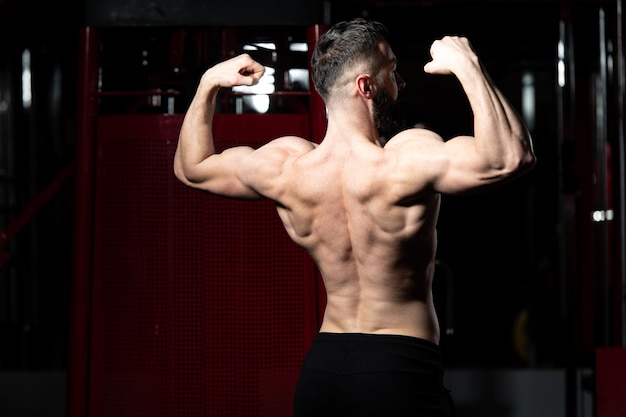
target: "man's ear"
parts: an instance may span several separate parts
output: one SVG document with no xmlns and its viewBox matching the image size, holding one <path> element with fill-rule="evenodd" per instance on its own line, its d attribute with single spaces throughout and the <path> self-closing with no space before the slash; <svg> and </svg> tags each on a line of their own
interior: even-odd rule
<svg viewBox="0 0 626 417">
<path fill-rule="evenodd" d="M 369 99 L 371 97 L 372 91 L 371 93 L 372 84 L 371 79 L 368 75 L 362 74 L 357 77 L 357 86 L 359 94 Z"/>
</svg>

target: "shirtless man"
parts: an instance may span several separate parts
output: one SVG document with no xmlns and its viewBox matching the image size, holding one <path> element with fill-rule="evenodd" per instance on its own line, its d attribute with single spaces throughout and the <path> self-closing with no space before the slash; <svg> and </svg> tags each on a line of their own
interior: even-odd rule
<svg viewBox="0 0 626 417">
<path fill-rule="evenodd" d="M 257 149 L 242 146 L 215 153 L 211 124 L 219 88 L 256 84 L 265 68 L 244 54 L 218 64 L 205 72 L 183 122 L 174 164 L 175 175 L 186 185 L 230 198 L 253 200 L 265 198 L 274 201 L 288 235 L 311 254 L 322 275 L 327 293 L 327 303 L 319 334 L 307 354 L 297 383 L 295 403 L 295 416 L 448 416 L 452 411 L 442 381 L 438 324 L 431 291 L 437 243 L 436 227 L 441 194 L 476 191 L 499 185 L 531 169 L 535 162 L 531 139 L 520 117 L 489 78 L 466 37 L 445 37 L 432 43 L 430 51 L 432 59 L 423 69 L 429 74 L 453 74 L 459 80 L 474 113 L 474 136 L 459 136 L 446 141 L 429 129 L 406 129 L 392 137 L 386 132 L 394 127 L 389 114 L 404 83 L 396 70 L 397 60 L 387 40 L 386 28 L 379 23 L 358 19 L 333 25 L 317 43 L 312 60 L 314 84 L 328 108 L 327 132 L 319 145 L 304 139 L 291 136 L 278 138 Z"/>
</svg>

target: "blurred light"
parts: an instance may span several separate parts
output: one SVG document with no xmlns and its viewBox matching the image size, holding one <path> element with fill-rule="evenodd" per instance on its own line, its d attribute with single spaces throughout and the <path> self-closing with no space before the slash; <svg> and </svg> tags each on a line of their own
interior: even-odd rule
<svg viewBox="0 0 626 417">
<path fill-rule="evenodd" d="M 609 38 L 607 41 L 607 71 L 610 77 L 611 75 L 612 77 L 614 67 L 613 58 L 614 51 L 613 44 Z"/>
<path fill-rule="evenodd" d="M 533 74 L 529 71 L 524 73 L 522 77 L 522 110 L 524 119 L 530 131 L 534 130 L 535 124 L 535 115 L 536 111 L 535 94 L 535 83 Z"/>
<path fill-rule="evenodd" d="M 264 74 L 256 85 L 252 86 L 236 86 L 231 90 L 244 96 L 236 100 L 236 112 L 240 113 L 244 111 L 244 107 L 247 107 L 258 113 L 265 113 L 269 111 L 270 105 L 270 96 L 276 92 L 276 72 L 274 68 L 266 66 Z M 307 69 L 290 69 L 285 73 L 281 73 L 285 80 L 285 87 L 296 90 L 308 90 L 309 86 L 309 74 Z M 272 42 L 254 42 L 243 45 L 243 51 L 271 51 L 271 61 L 275 63 L 278 59 L 277 45 Z M 292 42 L 288 45 L 290 51 L 304 52 L 308 51 L 308 44 L 300 42 Z"/>
<path fill-rule="evenodd" d="M 301 42 L 294 42 L 289 45 L 289 49 L 290 51 L 301 52 L 306 52 L 308 51 L 308 47 L 307 43 Z"/>
<path fill-rule="evenodd" d="M 564 87 L 565 85 L 565 66 L 564 61 L 560 60 L 559 60 L 557 65 L 558 77 L 558 83 L 559 87 Z"/>
<path fill-rule="evenodd" d="M 560 40 L 557 48 L 558 52 L 557 75 L 558 83 L 559 87 L 564 87 L 566 79 L 565 78 L 565 48 L 563 42 Z"/>
<path fill-rule="evenodd" d="M 32 102 L 32 91 L 31 68 L 31 57 L 30 52 L 27 48 L 22 54 L 22 104 L 25 109 L 30 109 Z"/>
<path fill-rule="evenodd" d="M 254 95 L 250 96 L 244 96 L 244 102 L 254 109 L 257 113 L 266 113 L 269 109 L 270 103 L 270 99 L 268 95 Z"/>
<path fill-rule="evenodd" d="M 276 50 L 276 45 L 275 43 L 267 42 L 257 42 L 259 43 L 247 44 L 243 46 L 243 50 L 257 50 L 261 49 L 272 50 Z"/>
<path fill-rule="evenodd" d="M 301 91 L 305 91 L 309 89 L 309 72 L 307 69 L 293 68 L 288 70 L 289 78 L 289 82 L 291 86 L 292 90 Z"/>
<path fill-rule="evenodd" d="M 597 210 L 592 212 L 592 220 L 595 222 L 600 222 L 609 221 L 613 220 L 614 216 L 614 214 L 613 210 L 609 209 L 610 210 Z"/>
</svg>

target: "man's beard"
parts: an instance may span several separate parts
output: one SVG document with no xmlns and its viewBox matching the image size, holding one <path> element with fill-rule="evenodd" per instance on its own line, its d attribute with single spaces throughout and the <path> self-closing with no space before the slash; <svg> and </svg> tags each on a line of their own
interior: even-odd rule
<svg viewBox="0 0 626 417">
<path fill-rule="evenodd" d="M 379 135 L 379 140 L 383 147 L 386 142 L 403 129 L 399 121 L 399 113 L 400 114 L 397 103 L 385 88 L 379 88 L 373 98 L 374 112 L 374 119 Z"/>
</svg>

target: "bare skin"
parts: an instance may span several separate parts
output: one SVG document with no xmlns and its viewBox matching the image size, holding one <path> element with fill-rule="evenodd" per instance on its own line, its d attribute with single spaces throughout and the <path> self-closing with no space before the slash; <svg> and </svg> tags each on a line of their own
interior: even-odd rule
<svg viewBox="0 0 626 417">
<path fill-rule="evenodd" d="M 287 233 L 312 256 L 321 272 L 327 293 L 327 304 L 320 332 L 395 334 L 417 337 L 439 343 L 439 329 L 431 292 L 437 243 L 436 227 L 441 193 L 457 193 L 484 190 L 514 178 L 532 168 L 535 162 L 531 139 L 521 119 L 485 73 L 468 40 L 461 37 L 446 37 L 431 44 L 431 60 L 423 69 L 429 74 L 454 74 L 462 85 L 474 113 L 474 136 L 461 136 L 446 141 L 428 129 L 409 129 L 392 138 L 382 148 L 374 119 L 373 96 L 384 88 L 395 100 L 403 83 L 396 71 L 396 60 L 389 43 L 382 41 L 379 45 L 387 61 L 379 74 L 366 74 L 359 65 L 349 69 L 335 86 L 327 101 L 328 125 L 325 137 L 319 145 L 299 137 L 278 138 L 259 148 L 236 147 L 217 154 L 213 145 L 212 122 L 218 90 L 238 85 L 253 85 L 261 76 L 265 68 L 244 54 L 212 67 L 205 72 L 182 125 L 174 166 L 176 176 L 186 185 L 220 195 L 246 200 L 267 198 L 274 201 Z"/>
</svg>

